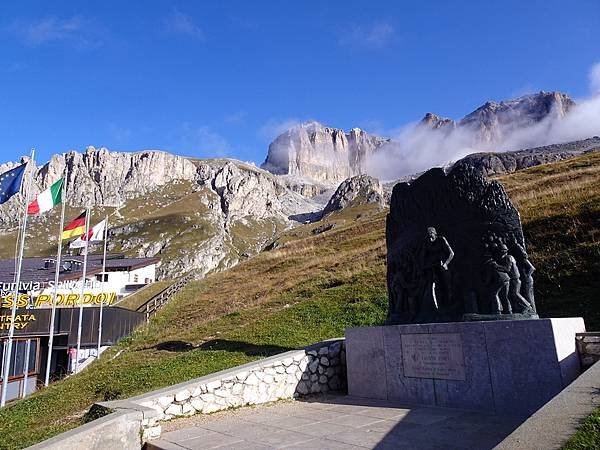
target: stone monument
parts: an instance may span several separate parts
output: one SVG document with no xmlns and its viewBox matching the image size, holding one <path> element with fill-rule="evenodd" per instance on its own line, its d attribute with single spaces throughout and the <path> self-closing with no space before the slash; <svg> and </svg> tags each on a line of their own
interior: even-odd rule
<svg viewBox="0 0 600 450">
<path fill-rule="evenodd" d="M 394 188 L 387 222 L 388 274 L 389 309 L 387 324 L 446 322 L 466 320 L 484 320 L 536 318 L 532 274 L 535 269 L 528 259 L 519 214 L 499 182 L 486 180 L 482 174 L 469 166 L 461 165 L 446 174 L 443 169 L 431 169 L 412 183 L 399 183 Z"/>
<path fill-rule="evenodd" d="M 346 333 L 348 392 L 352 396 L 402 401 L 408 403 L 450 407 L 524 415 L 530 415 L 577 377 L 580 371 L 575 345 L 575 334 L 586 330 L 582 318 L 538 319 L 533 288 L 534 268 L 527 255 L 519 214 L 500 183 L 487 180 L 482 173 L 467 165 L 458 165 L 447 173 L 441 168 L 431 169 L 410 183 L 398 183 L 393 190 L 386 228 L 389 307 L 386 326 L 348 329 Z"/>
</svg>

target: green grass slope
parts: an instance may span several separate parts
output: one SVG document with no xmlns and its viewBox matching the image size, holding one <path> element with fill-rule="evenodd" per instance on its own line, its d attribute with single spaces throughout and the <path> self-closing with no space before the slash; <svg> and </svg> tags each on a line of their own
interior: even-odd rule
<svg viewBox="0 0 600 450">
<path fill-rule="evenodd" d="M 600 450 L 600 408 L 598 408 L 582 422 L 575 435 L 572 436 L 562 449 L 564 450 Z"/>
<path fill-rule="evenodd" d="M 59 382 L 0 411 L 1 448 L 21 448 L 81 424 L 86 410 L 95 401 L 128 397 L 283 351 L 342 335 L 346 327 L 379 324 L 384 321 L 387 305 L 385 282 L 385 212 L 366 205 L 334 213 L 323 222 L 298 227 L 283 234 L 272 251 L 264 252 L 226 271 L 212 274 L 201 281 L 191 283 L 150 322 L 113 348 L 81 374 Z M 584 315 L 589 329 L 599 329 L 599 306 L 591 300 L 600 293 L 599 239 L 600 203 L 600 154 L 589 154 L 573 160 L 527 170 L 501 178 L 521 212 L 531 257 L 538 270 L 536 281 L 539 310 L 543 316 Z"/>
</svg>

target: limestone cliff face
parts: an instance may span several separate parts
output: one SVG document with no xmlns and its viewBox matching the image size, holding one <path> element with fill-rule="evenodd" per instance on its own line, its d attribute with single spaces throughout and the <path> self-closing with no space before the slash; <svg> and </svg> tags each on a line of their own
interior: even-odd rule
<svg viewBox="0 0 600 450">
<path fill-rule="evenodd" d="M 171 278 L 192 270 L 199 278 L 212 271 L 225 269 L 258 252 L 280 232 L 296 223 L 295 216 L 320 210 L 322 206 L 290 190 L 280 178 L 254 166 L 233 160 L 212 160 L 194 161 L 164 152 L 154 151 L 123 153 L 89 147 L 84 153 L 72 152 L 53 156 L 49 162 L 40 167 L 33 167 L 36 193 L 60 178 L 67 167 L 67 205 L 73 215 L 84 205 L 93 206 L 93 223 L 113 208 L 104 209 L 100 206 L 122 206 L 111 218 L 109 251 L 125 253 L 132 256 L 157 256 L 161 258 L 159 277 Z M 43 215 L 30 218 L 26 254 L 51 254 L 56 251 L 56 231 L 59 219 L 59 207 Z M 0 238 L 9 240 L 15 235 L 19 209 L 23 204 L 20 196 L 16 196 L 0 207 Z M 13 247 L 1 249 L 4 257 L 12 257 Z M 0 173 L 16 164 L 7 163 L 0 166 Z"/>
<path fill-rule="evenodd" d="M 126 152 L 111 152 L 104 148 L 97 149 L 90 146 L 82 153 L 71 151 L 66 153 L 53 155 L 48 163 L 28 167 L 24 179 L 28 179 L 31 170 L 34 170 L 34 184 L 32 192 L 32 198 L 66 174 L 66 196 L 71 206 L 118 206 L 128 199 L 145 195 L 158 187 L 177 180 L 193 180 L 197 177 L 195 165 L 188 159 L 165 152 L 152 150 L 132 153 Z M 0 226 L 6 227 L 16 224 L 16 218 L 13 212 L 16 201 L 11 201 L 0 207 Z M 0 173 L 17 164 L 11 162 L 0 165 Z"/>
<path fill-rule="evenodd" d="M 83 205 L 87 203 L 98 205 L 107 204 L 118 204 L 124 200 L 146 194 L 156 188 L 176 180 L 195 180 L 196 169 L 193 163 L 185 158 L 160 151 L 148 151 L 133 153 L 111 152 L 104 148 L 97 149 L 90 147 L 84 153 L 70 152 L 63 156 L 53 157 L 50 163 L 41 168 L 38 178 L 40 188 L 44 189 L 67 168 L 67 197 L 73 202 Z"/>
<path fill-rule="evenodd" d="M 230 223 L 243 218 L 248 217 L 258 220 L 273 218 L 277 218 L 287 222 L 291 216 L 316 209 L 319 206 L 297 193 L 293 192 L 275 176 L 268 172 L 239 162 L 228 161 L 221 165 L 217 165 L 213 163 L 201 164 L 198 169 L 200 186 L 209 188 L 218 195 L 222 214 L 226 221 Z"/>
<path fill-rule="evenodd" d="M 366 159 L 389 140 L 369 134 L 357 128 L 352 129 L 348 133 L 341 129 L 326 127 L 317 122 L 311 121 L 294 127 L 280 135 L 270 144 L 267 157 L 264 163 L 261 167 L 275 174 L 296 176 L 330 184 L 336 184 L 345 179 L 355 175 L 364 173 Z"/>
</svg>

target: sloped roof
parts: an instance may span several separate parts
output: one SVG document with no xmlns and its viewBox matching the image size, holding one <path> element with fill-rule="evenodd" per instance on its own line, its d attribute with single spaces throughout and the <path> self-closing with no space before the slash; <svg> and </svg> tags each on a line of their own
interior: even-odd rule
<svg viewBox="0 0 600 450">
<path fill-rule="evenodd" d="M 39 283 L 43 284 L 55 280 L 55 267 L 45 268 L 45 262 L 49 260 L 54 260 L 54 257 L 29 257 L 23 259 L 21 275 L 21 283 Z M 155 257 L 153 258 L 127 258 L 121 254 L 111 254 L 107 255 L 106 266 L 107 271 L 122 270 L 129 271 L 158 263 L 160 259 Z M 76 256 L 66 255 L 61 258 L 61 270 L 59 276 L 59 281 L 75 280 L 81 278 L 83 270 L 83 256 Z M 0 283 L 13 283 L 15 279 L 16 263 L 15 259 L 5 259 L 0 261 Z M 87 275 L 93 275 L 102 271 L 102 254 L 89 254 L 87 264 Z M 66 270 L 65 265 L 68 261 L 78 262 L 70 270 Z"/>
</svg>

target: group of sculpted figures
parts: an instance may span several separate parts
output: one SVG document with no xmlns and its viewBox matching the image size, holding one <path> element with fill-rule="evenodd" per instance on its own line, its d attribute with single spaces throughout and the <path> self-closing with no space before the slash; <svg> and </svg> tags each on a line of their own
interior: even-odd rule
<svg viewBox="0 0 600 450">
<path fill-rule="evenodd" d="M 483 248 L 477 254 L 482 256 L 482 260 L 474 265 L 480 269 L 472 273 L 467 274 L 469 290 L 453 290 L 453 280 L 459 279 L 461 283 L 465 283 L 465 277 L 453 276 L 452 264 L 455 254 L 451 244 L 444 236 L 439 235 L 434 227 L 429 227 L 420 242 L 410 248 L 405 247 L 395 260 L 394 267 L 388 267 L 390 298 L 389 322 L 415 323 L 429 320 L 433 317 L 448 317 L 456 313 L 475 313 L 491 315 L 512 314 L 535 315 L 535 307 L 532 275 L 535 269 L 529 260 L 526 251 L 514 234 L 489 232 L 484 235 L 480 244 Z M 456 297 L 458 292 L 462 298 L 453 298 L 453 292 Z M 470 296 L 475 298 L 469 302 Z"/>
<path fill-rule="evenodd" d="M 523 314 L 531 314 L 536 313 L 533 286 L 533 273 L 535 269 L 529 260 L 526 251 L 515 236 L 503 237 L 491 232 L 483 240 L 486 279 L 484 284 L 490 287 L 489 296 L 491 303 L 490 308 L 492 314 L 506 313 L 511 314 L 515 312 Z"/>
</svg>

